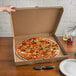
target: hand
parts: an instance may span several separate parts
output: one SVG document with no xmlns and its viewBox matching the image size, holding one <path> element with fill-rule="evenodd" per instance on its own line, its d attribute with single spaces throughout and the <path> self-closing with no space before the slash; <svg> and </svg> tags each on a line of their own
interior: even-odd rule
<svg viewBox="0 0 76 76">
<path fill-rule="evenodd" d="M 15 11 L 16 7 L 12 6 L 8 6 L 4 7 L 4 10 L 2 11 L 10 13 L 11 12 L 15 12 L 16 10 Z"/>
</svg>

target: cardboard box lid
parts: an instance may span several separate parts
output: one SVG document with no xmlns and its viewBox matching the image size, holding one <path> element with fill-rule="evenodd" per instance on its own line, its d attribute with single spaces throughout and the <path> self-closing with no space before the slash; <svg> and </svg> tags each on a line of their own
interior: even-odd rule
<svg viewBox="0 0 76 76">
<path fill-rule="evenodd" d="M 11 15 L 12 22 L 14 34 L 14 36 L 26 35 L 29 34 L 44 33 L 48 33 L 55 34 L 55 32 L 57 28 L 59 22 L 62 14 L 63 12 L 63 8 L 61 7 L 36 7 L 34 8 L 18 8 L 17 7 L 16 12 L 12 12 Z"/>
</svg>

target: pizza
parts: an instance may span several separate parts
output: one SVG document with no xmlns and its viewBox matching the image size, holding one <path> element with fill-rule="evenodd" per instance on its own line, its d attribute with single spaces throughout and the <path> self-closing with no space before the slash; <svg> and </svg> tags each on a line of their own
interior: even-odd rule
<svg viewBox="0 0 76 76">
<path fill-rule="evenodd" d="M 19 44 L 16 48 L 16 52 L 17 56 L 21 57 L 25 59 L 39 59 L 43 58 L 54 57 L 58 55 L 59 53 L 59 48 L 58 44 L 54 41 L 46 38 L 30 38 L 30 39 L 22 41 L 23 42 Z"/>
</svg>

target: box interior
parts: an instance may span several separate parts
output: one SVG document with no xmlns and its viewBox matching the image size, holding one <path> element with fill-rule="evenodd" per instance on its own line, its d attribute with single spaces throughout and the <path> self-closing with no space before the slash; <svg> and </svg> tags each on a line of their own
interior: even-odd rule
<svg viewBox="0 0 76 76">
<path fill-rule="evenodd" d="M 18 8 L 17 7 L 16 12 L 12 12 L 11 15 L 12 22 L 14 35 L 13 44 L 14 54 L 16 62 L 18 61 L 22 61 L 22 60 L 18 58 L 15 54 L 15 51 L 18 44 L 22 42 L 22 41 L 30 38 L 39 37 L 47 38 L 51 39 L 55 41 L 55 39 L 53 35 L 55 35 L 56 30 L 62 14 L 63 12 L 63 8 L 61 7 L 38 7 L 36 8 Z M 59 56 L 63 55 L 62 54 L 61 50 Z"/>
<path fill-rule="evenodd" d="M 26 36 L 25 35 L 43 33 L 51 33 L 51 34 L 55 33 L 56 30 L 61 16 L 63 11 L 63 8 L 61 7 L 52 7 L 42 8 L 36 7 L 38 8 L 30 8 L 18 9 L 20 8 L 16 9 L 16 12 L 12 13 L 11 14 L 12 21 L 14 34 L 15 38 L 17 36 L 24 36 L 22 35 Z"/>
</svg>

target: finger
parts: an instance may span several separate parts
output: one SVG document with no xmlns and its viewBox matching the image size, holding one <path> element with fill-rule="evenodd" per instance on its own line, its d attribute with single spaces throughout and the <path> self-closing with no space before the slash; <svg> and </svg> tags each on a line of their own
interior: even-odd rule
<svg viewBox="0 0 76 76">
<path fill-rule="evenodd" d="M 15 12 L 16 10 L 15 9 L 11 9 L 10 12 Z"/>
<path fill-rule="evenodd" d="M 15 12 L 17 10 L 13 9 L 11 9 L 7 11 L 8 13 Z"/>
<path fill-rule="evenodd" d="M 17 8 L 14 6 L 10 6 L 10 8 L 15 9 Z"/>
</svg>

